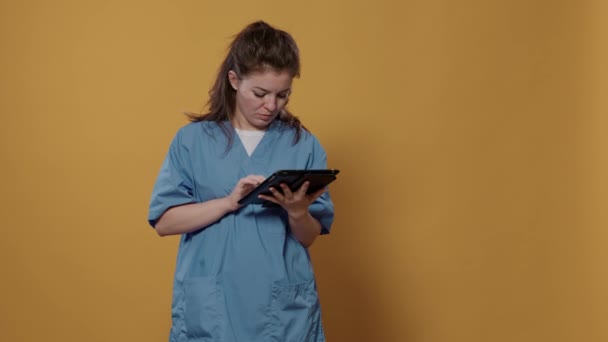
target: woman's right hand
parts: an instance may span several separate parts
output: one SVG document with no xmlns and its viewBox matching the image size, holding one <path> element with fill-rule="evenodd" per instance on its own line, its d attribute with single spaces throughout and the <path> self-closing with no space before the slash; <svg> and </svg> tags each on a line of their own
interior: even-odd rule
<svg viewBox="0 0 608 342">
<path fill-rule="evenodd" d="M 265 180 L 265 177 L 258 175 L 249 175 L 240 179 L 230 194 L 226 198 L 228 201 L 232 210 L 233 211 L 238 209 L 242 206 L 238 204 L 238 201 L 250 192 L 261 183 Z"/>
<path fill-rule="evenodd" d="M 220 219 L 227 214 L 240 208 L 238 201 L 253 189 L 265 179 L 263 176 L 255 175 L 250 175 L 240 179 L 232 191 L 228 196 L 222 198 L 218 198 L 198 203 L 191 203 L 172 207 L 165 212 L 157 221 L 155 226 L 157 233 L 161 236 L 183 234 L 206 228 Z"/>
</svg>

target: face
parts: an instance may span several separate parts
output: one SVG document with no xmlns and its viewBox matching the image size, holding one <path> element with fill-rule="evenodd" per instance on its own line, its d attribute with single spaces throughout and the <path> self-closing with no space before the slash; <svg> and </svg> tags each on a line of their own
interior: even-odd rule
<svg viewBox="0 0 608 342">
<path fill-rule="evenodd" d="M 236 91 L 236 103 L 234 116 L 232 123 L 235 128 L 246 130 L 265 130 L 287 104 L 290 93 L 293 78 L 288 72 L 284 71 L 279 72 L 271 70 L 260 72 L 254 72 L 240 79 L 238 77 L 234 71 L 230 71 L 228 76 L 231 85 Z"/>
</svg>

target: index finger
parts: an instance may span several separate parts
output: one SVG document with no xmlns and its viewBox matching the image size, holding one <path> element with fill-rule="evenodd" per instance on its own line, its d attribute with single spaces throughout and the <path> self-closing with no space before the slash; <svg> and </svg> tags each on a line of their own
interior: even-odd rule
<svg viewBox="0 0 608 342">
<path fill-rule="evenodd" d="M 319 197 L 324 193 L 327 191 L 327 187 L 322 187 L 322 188 L 313 193 L 309 195 L 312 201 L 316 200 Z"/>
<path fill-rule="evenodd" d="M 265 179 L 263 176 L 259 175 L 249 175 L 243 178 L 243 180 L 245 180 L 260 183 L 264 181 Z"/>
<path fill-rule="evenodd" d="M 307 192 L 310 186 L 310 181 L 305 181 L 300 187 L 297 191 L 299 193 L 305 195 Z"/>
</svg>

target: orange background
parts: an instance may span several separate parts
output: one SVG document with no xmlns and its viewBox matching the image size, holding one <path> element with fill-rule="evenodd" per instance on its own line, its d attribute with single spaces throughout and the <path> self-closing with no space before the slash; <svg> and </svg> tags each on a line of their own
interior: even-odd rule
<svg viewBox="0 0 608 342">
<path fill-rule="evenodd" d="M 0 341 L 166 341 L 170 324 L 170 296 L 178 238 L 159 238 L 145 223 L 150 192 L 171 138 L 186 121 L 181 111 L 200 111 L 230 37 L 252 20 L 263 19 L 292 33 L 302 49 L 303 75 L 296 83 L 290 107 L 319 138 L 329 154 L 329 166 L 343 171 L 331 189 L 338 213 L 332 234 L 319 239 L 312 248 L 328 341 L 485 342 L 608 341 L 608 232 L 608 134 L 607 5 L 600 1 L 417 1 L 331 2 L 240 1 L 0 1 L 1 226 Z"/>
</svg>

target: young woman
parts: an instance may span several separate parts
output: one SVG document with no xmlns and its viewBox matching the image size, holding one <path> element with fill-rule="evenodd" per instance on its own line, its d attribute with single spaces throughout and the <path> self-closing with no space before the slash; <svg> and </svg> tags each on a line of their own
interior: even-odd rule
<svg viewBox="0 0 608 342">
<path fill-rule="evenodd" d="M 173 322 L 169 341 L 237 341 L 241 342 L 268 341 L 325 341 L 314 275 L 307 249 L 319 234 L 329 233 L 334 214 L 329 193 L 323 189 L 307 195 L 308 183 L 293 192 L 285 186 L 263 198 L 278 205 L 269 208 L 258 205 L 239 206 L 237 201 L 277 169 L 326 169 L 326 155 L 320 143 L 286 108 L 292 88 L 292 80 L 300 74 L 299 52 L 295 42 L 289 34 L 260 21 L 249 25 L 235 37 L 210 92 L 209 112 L 201 116 L 191 116 L 191 123 L 180 129 L 172 142 L 154 188 L 149 211 L 149 221 L 160 236 L 181 234 L 174 283 L 172 312 Z"/>
</svg>

